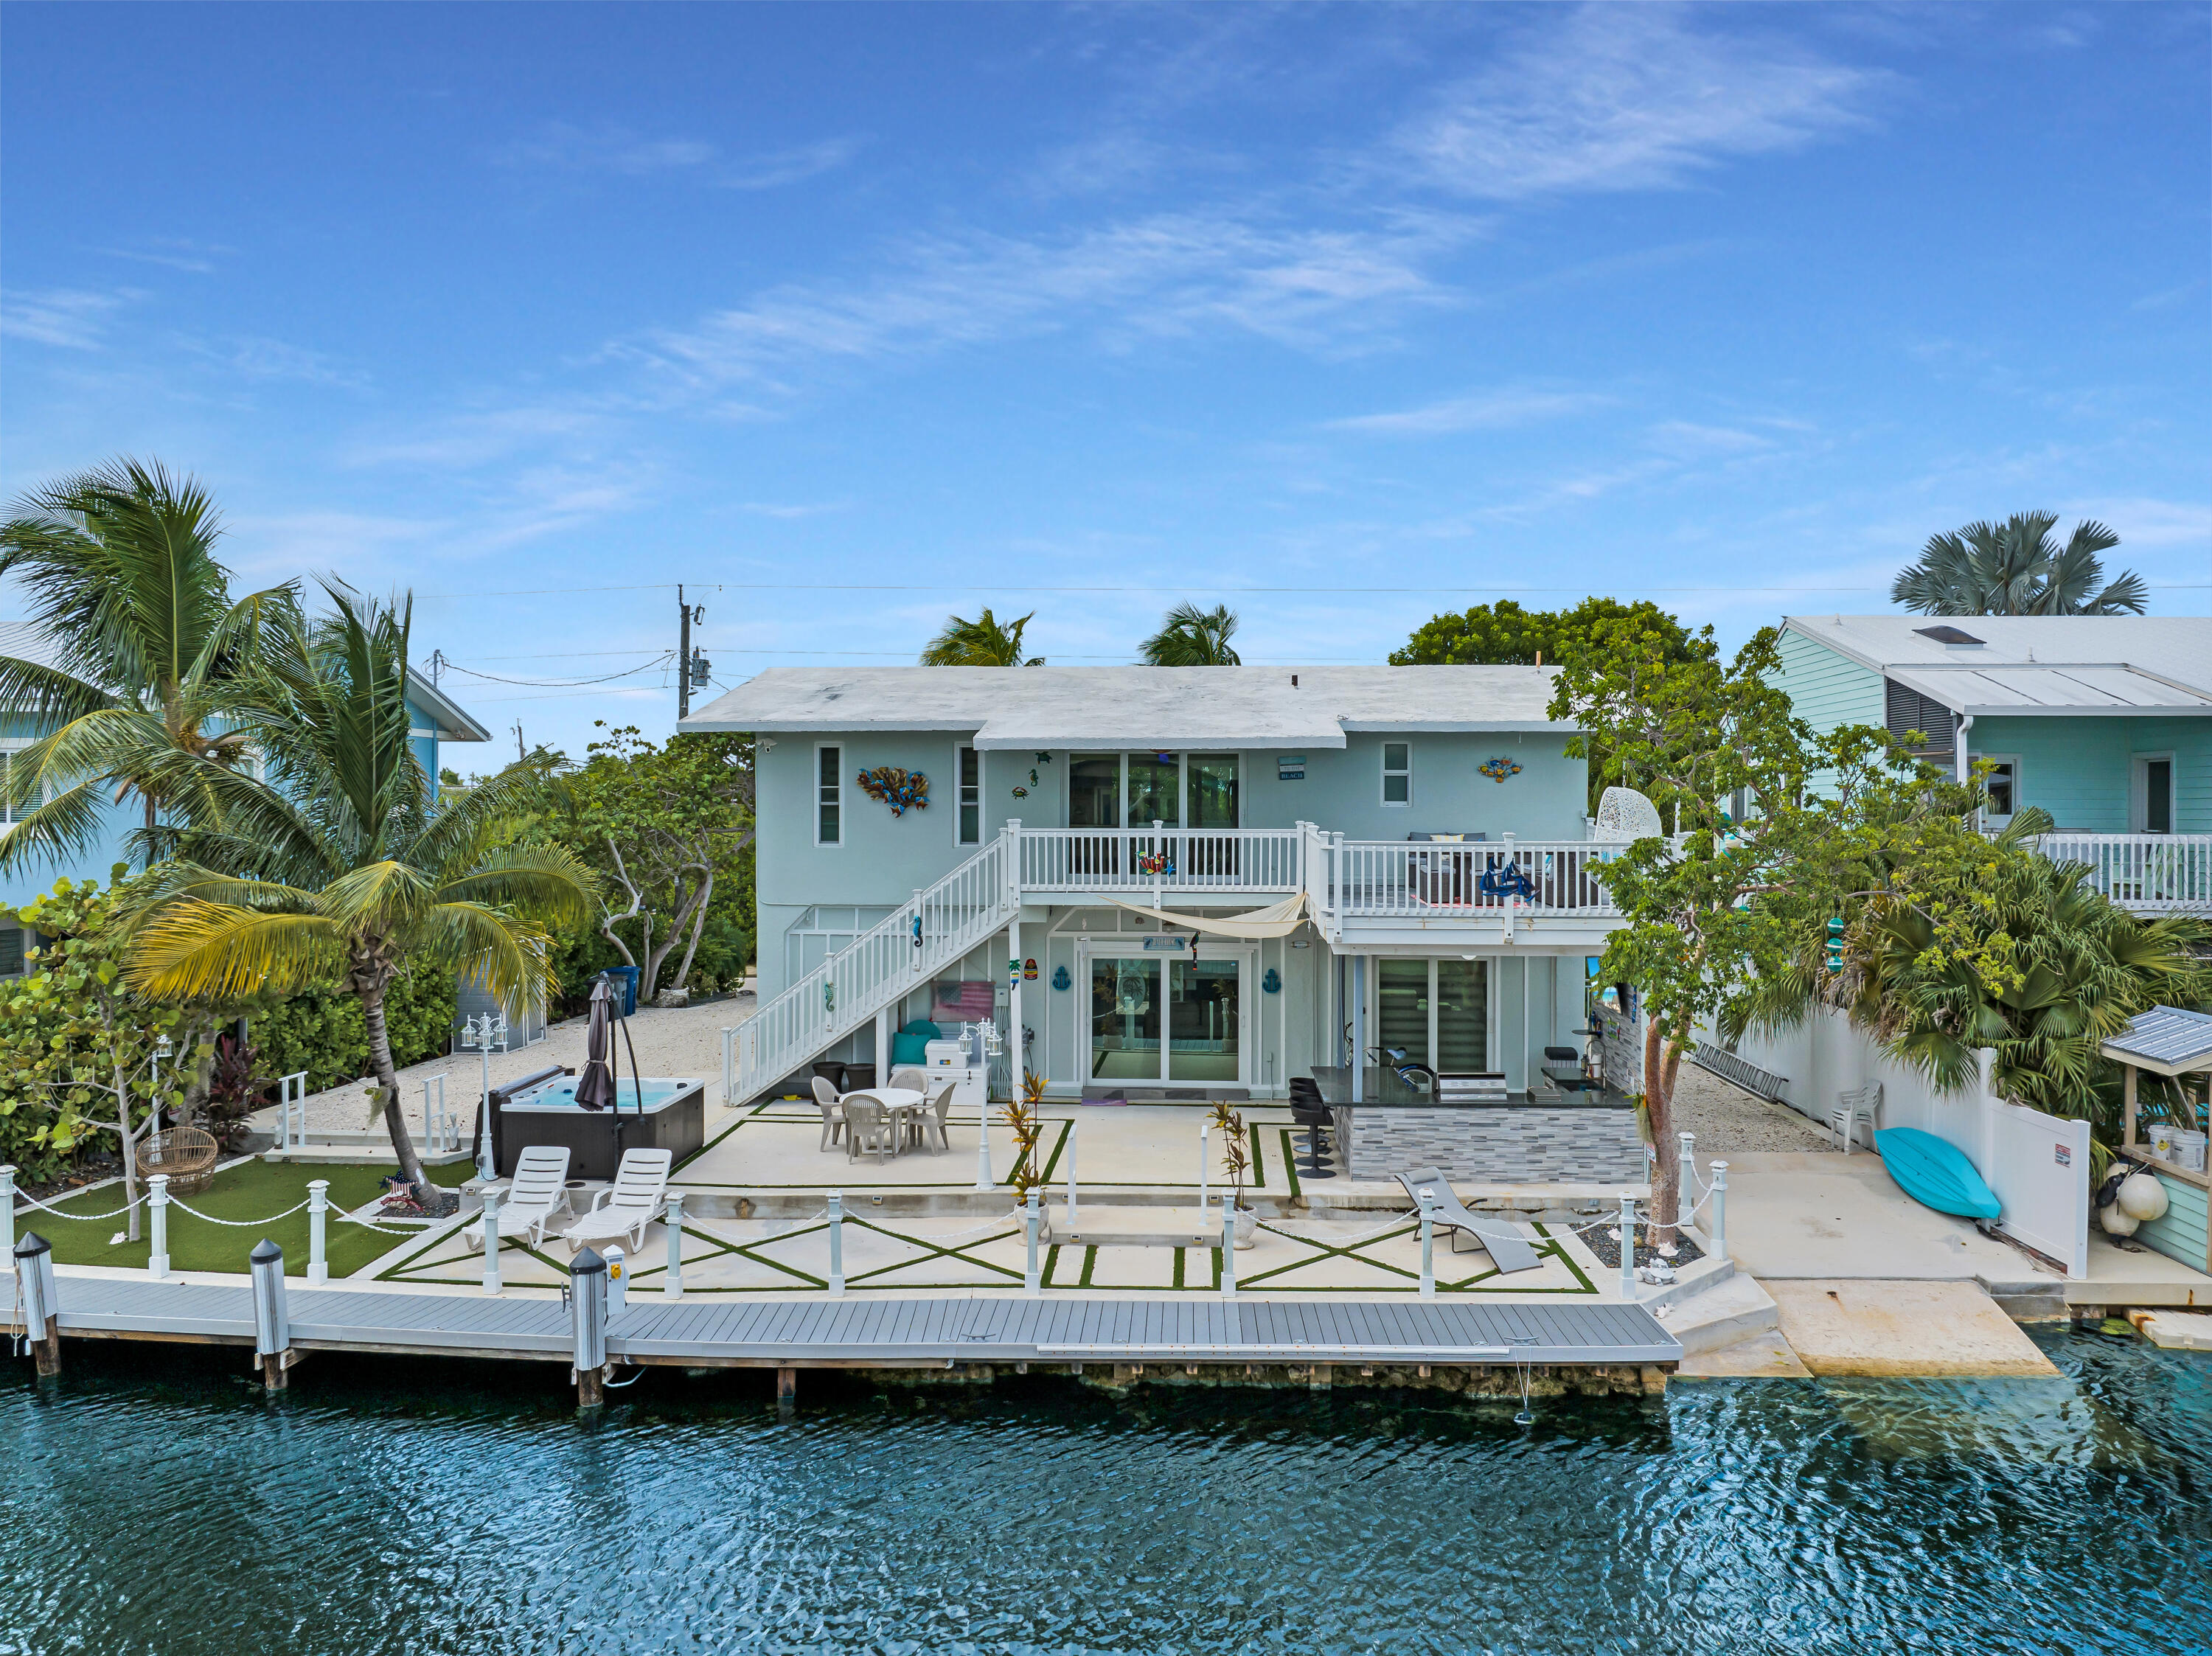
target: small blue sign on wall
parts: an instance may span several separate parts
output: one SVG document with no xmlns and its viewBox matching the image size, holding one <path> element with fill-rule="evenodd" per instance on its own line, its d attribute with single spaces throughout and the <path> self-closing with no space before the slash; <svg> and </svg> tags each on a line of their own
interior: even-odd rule
<svg viewBox="0 0 2212 1656">
<path fill-rule="evenodd" d="M 1051 980 L 1051 986 L 1054 990 L 1066 992 L 1072 986 L 1072 979 L 1068 968 L 1064 965 L 1054 967 Z"/>
<path fill-rule="evenodd" d="M 1279 992 L 1281 986 L 1280 974 L 1275 968 L 1268 968 L 1262 975 L 1261 985 L 1264 992 L 1273 994 Z"/>
<path fill-rule="evenodd" d="M 1306 756 L 1303 755 L 1278 755 L 1278 781 L 1302 781 L 1305 779 Z"/>
</svg>

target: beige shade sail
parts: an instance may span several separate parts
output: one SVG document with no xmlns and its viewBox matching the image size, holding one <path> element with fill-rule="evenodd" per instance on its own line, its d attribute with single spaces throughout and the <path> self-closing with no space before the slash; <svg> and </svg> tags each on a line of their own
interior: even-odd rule
<svg viewBox="0 0 2212 1656">
<path fill-rule="evenodd" d="M 1196 915 L 1161 910 L 1139 903 L 1109 895 L 1106 900 L 1121 908 L 1170 925 L 1205 934 L 1248 939 L 1279 938 L 1288 936 L 1307 922 L 1309 905 L 1308 895 L 1299 892 L 1270 907 L 1231 916 Z"/>
</svg>

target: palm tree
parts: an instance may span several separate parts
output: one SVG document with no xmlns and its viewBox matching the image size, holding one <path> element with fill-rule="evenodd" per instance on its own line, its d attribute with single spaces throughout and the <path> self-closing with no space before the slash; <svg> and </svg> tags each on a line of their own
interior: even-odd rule
<svg viewBox="0 0 2212 1656">
<path fill-rule="evenodd" d="M 0 871 L 86 850 L 100 837 L 102 803 L 138 798 L 149 830 L 162 811 L 187 815 L 207 809 L 207 773 L 236 766 L 249 756 L 246 735 L 228 722 L 240 676 L 250 669 L 270 619 L 295 608 L 295 590 L 287 584 L 231 602 L 227 572 L 211 555 L 221 529 L 208 493 L 195 481 L 128 458 L 53 482 L 22 499 L 0 532 L 0 576 L 13 574 L 27 588 L 34 625 L 55 646 L 51 663 L 0 654 L 0 707 L 26 713 L 46 735 L 15 755 L 6 779 L 12 804 L 27 804 L 49 795 L 0 842 Z"/>
<path fill-rule="evenodd" d="M 404 962 L 425 961 L 475 976 L 509 1004 L 544 993 L 550 978 L 547 927 L 590 916 L 594 876 L 558 846 L 500 843 L 508 819 L 542 792 L 541 768 L 521 760 L 440 809 L 410 741 L 405 696 L 410 614 L 325 582 L 333 611 L 317 624 L 287 624 L 246 698 L 246 727 L 267 761 L 267 780 L 231 771 L 214 779 L 215 825 L 163 826 L 154 836 L 174 858 L 157 870 L 131 920 L 139 943 L 125 976 L 142 992 L 160 1000 L 236 999 L 264 990 L 289 994 L 334 977 L 361 1002 L 383 1118 L 404 1174 L 424 1197 L 431 1191 L 404 1121 L 385 1015 L 386 992 Z"/>
<path fill-rule="evenodd" d="M 2001 526 L 1981 521 L 1929 539 L 1918 562 L 1900 573 L 1893 585 L 1892 600 L 1919 613 L 1941 615 L 2053 616 L 2142 614 L 2147 590 L 2139 574 L 2125 571 L 2103 587 L 2100 554 L 2119 544 L 2118 535 L 2094 519 L 2079 522 L 2063 549 L 2052 537 L 2057 514 L 2033 512 L 2014 514 Z"/>
<path fill-rule="evenodd" d="M 955 616 L 949 616 L 943 628 L 919 658 L 921 664 L 945 666 L 1010 666 L 1045 664 L 1043 657 L 1022 658 L 1023 634 L 1035 612 L 1004 624 L 995 619 L 988 605 L 973 622 Z"/>
<path fill-rule="evenodd" d="M 1240 658 L 1228 642 L 1237 627 L 1237 616 L 1224 604 L 1205 612 L 1187 600 L 1169 611 L 1160 629 L 1143 642 L 1139 652 L 1147 664 L 1167 666 L 1241 665 Z"/>
</svg>

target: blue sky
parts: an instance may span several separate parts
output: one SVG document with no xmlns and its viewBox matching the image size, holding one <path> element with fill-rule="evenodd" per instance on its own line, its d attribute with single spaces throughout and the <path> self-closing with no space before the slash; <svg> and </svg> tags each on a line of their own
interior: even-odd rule
<svg viewBox="0 0 2212 1656">
<path fill-rule="evenodd" d="M 1056 662 L 1120 661 L 1176 597 L 1232 603 L 1248 661 L 1377 661 L 1433 611 L 1507 594 L 1546 607 L 1594 592 L 1656 597 L 1735 641 L 1782 613 L 1884 610 L 1887 580 L 1934 531 L 2034 506 L 2109 520 L 2161 613 L 2204 612 L 2212 561 L 2212 15 L 2206 5 L 1658 8 L 53 6 L 15 0 L 0 55 L 0 493 L 127 451 L 200 473 L 227 507 L 226 557 L 254 583 L 322 572 L 417 593 L 417 645 L 457 663 L 446 684 L 489 725 L 580 749 L 599 716 L 667 730 L 675 701 L 660 669 L 599 686 L 498 683 L 618 674 L 673 645 L 676 581 L 707 608 L 700 638 L 723 685 L 772 664 L 908 661 L 949 610 L 1036 610 L 1030 641 Z"/>
</svg>

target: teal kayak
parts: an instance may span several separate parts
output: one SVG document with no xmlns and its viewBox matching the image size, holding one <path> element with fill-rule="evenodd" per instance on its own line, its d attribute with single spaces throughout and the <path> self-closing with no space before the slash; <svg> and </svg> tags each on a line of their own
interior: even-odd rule
<svg viewBox="0 0 2212 1656">
<path fill-rule="evenodd" d="M 1946 1141 L 1923 1131 L 1901 1127 L 1877 1131 L 1875 1146 L 1893 1180 L 1916 1200 L 1940 1212 L 1972 1219 L 1993 1220 L 1999 1216 L 2002 1206 L 1968 1157 Z"/>
</svg>

